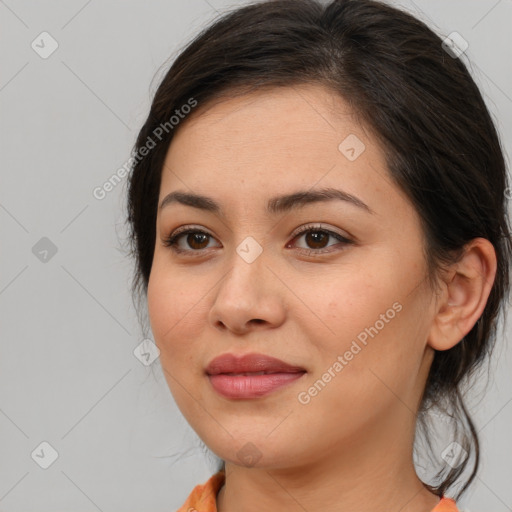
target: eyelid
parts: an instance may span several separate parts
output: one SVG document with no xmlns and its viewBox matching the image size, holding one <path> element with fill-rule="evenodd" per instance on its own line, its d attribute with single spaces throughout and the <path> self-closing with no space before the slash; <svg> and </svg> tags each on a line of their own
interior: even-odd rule
<svg viewBox="0 0 512 512">
<path fill-rule="evenodd" d="M 183 233 L 189 232 L 190 231 L 197 232 L 201 232 L 207 234 L 212 237 L 215 238 L 212 234 L 207 231 L 206 229 L 199 225 L 186 225 L 179 227 L 173 231 L 172 230 L 171 236 L 175 237 Z"/>
<path fill-rule="evenodd" d="M 310 231 L 319 230 L 317 231 L 322 231 L 337 235 L 342 238 L 346 240 L 352 240 L 355 238 L 347 233 L 343 233 L 339 232 L 332 228 L 321 224 L 322 223 L 313 223 L 309 224 L 305 224 L 296 229 L 290 236 L 294 238 L 299 235 L 305 232 Z"/>
</svg>

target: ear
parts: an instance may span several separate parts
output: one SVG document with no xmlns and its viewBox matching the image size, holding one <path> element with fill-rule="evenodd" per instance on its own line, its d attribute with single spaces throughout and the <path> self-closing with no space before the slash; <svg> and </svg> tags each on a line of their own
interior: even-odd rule
<svg viewBox="0 0 512 512">
<path fill-rule="evenodd" d="M 465 250 L 461 260 L 451 266 L 445 271 L 440 283 L 442 292 L 437 298 L 435 315 L 432 322 L 427 344 L 435 350 L 443 351 L 454 347 L 472 329 L 482 314 L 486 304 L 494 282 L 497 265 L 496 255 L 493 245 L 485 238 L 475 238 L 465 246 Z"/>
</svg>

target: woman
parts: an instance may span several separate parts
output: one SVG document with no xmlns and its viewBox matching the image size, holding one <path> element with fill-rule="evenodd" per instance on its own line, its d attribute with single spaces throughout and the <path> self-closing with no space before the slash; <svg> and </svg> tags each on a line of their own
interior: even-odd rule
<svg viewBox="0 0 512 512">
<path fill-rule="evenodd" d="M 183 50 L 159 85 L 147 119 L 137 138 L 128 194 L 128 218 L 136 269 L 133 292 L 147 301 L 150 322 L 168 385 L 183 415 L 209 449 L 222 460 L 222 467 L 203 485 L 196 486 L 180 511 L 326 510 L 426 512 L 457 511 L 456 501 L 475 477 L 479 461 L 478 436 L 461 397 L 461 386 L 492 348 L 499 314 L 508 296 L 511 247 L 506 205 L 507 174 L 498 136 L 482 97 L 455 48 L 414 17 L 384 4 L 368 0 L 336 0 L 324 6 L 312 0 L 276 0 L 241 7 L 211 25 Z M 414 464 L 415 432 L 421 426 L 429 439 L 428 413 L 436 408 L 455 418 L 458 429 L 431 453 L 438 466 L 428 466 L 430 484 L 419 478 Z M 472 471 L 458 495 L 449 499 L 447 492 L 467 467 Z"/>
</svg>

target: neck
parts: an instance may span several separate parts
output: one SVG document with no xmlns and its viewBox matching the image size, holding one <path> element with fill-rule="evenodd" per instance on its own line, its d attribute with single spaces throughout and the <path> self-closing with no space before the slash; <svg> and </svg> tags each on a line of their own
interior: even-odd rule
<svg viewBox="0 0 512 512">
<path fill-rule="evenodd" d="M 399 510 L 403 512 L 430 512 L 439 502 L 439 497 L 430 492 L 417 476 L 412 459 L 414 428 L 411 411 L 403 407 L 401 413 L 359 431 L 349 439 L 345 439 L 337 446 L 330 447 L 329 453 L 315 453 L 310 460 L 300 466 L 276 468 L 274 463 L 273 468 L 246 467 L 226 462 L 226 480 L 217 497 L 217 512 L 281 512 L 285 510 L 292 512 L 316 511 L 331 512 L 346 510 L 353 512 L 363 512 L 389 510 Z M 404 421 L 409 423 L 407 442 L 404 436 Z"/>
</svg>

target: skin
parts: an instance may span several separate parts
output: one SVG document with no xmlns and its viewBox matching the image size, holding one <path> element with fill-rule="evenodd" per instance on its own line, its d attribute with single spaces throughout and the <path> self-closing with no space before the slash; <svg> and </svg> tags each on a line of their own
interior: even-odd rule
<svg viewBox="0 0 512 512">
<path fill-rule="evenodd" d="M 226 481 L 216 499 L 219 512 L 280 511 L 363 511 L 430 512 L 440 500 L 423 486 L 415 471 L 412 458 L 416 414 L 435 350 L 451 349 L 470 330 L 483 311 L 496 271 L 495 253 L 488 240 L 474 239 L 462 260 L 442 274 L 436 294 L 427 283 L 423 233 L 417 213 L 405 194 L 391 181 L 378 140 L 354 118 L 347 103 L 321 86 L 305 85 L 256 92 L 202 106 L 180 126 L 170 146 L 162 174 L 159 202 L 171 191 L 193 192 L 210 197 L 222 205 L 223 216 L 174 202 L 158 212 L 156 244 L 148 291 L 148 306 L 151 325 L 168 385 L 183 415 L 207 446 L 226 462 Z M 239 354 L 257 352 L 276 357 L 308 371 L 301 379 L 259 399 L 230 400 L 214 392 L 204 369 L 214 357 L 227 352 Z M 343 189 L 366 203 L 373 213 L 346 201 L 336 200 L 312 203 L 275 216 L 265 212 L 268 199 L 278 195 L 325 187 Z M 306 405 L 298 400 L 298 394 L 308 390 L 351 346 L 361 332 L 373 325 L 397 302 L 402 307 L 362 348 Z M 212 234 L 205 242 L 183 235 L 178 245 L 189 253 L 177 254 L 162 241 L 180 226 L 191 225 Z M 332 236 L 319 240 L 295 231 L 303 225 L 318 224 L 353 241 L 344 244 Z M 367 148 L 352 162 L 337 147 L 350 134 L 355 134 Z M 264 250 L 251 264 L 238 255 L 236 247 L 250 235 Z M 254 456 L 249 460 L 236 455 L 243 448 Z"/>
</svg>

